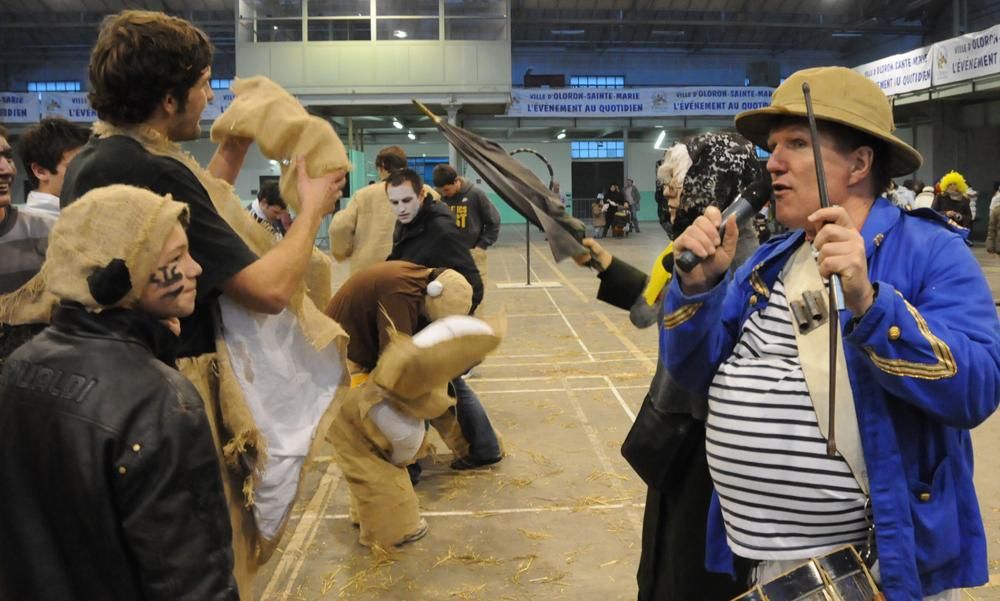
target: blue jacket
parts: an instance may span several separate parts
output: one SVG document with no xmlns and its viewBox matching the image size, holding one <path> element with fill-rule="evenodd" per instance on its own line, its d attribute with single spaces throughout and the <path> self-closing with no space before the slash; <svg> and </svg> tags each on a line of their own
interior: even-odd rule
<svg viewBox="0 0 1000 601">
<path fill-rule="evenodd" d="M 850 311 L 841 312 L 844 349 L 870 483 L 882 585 L 889 601 L 916 600 L 947 589 L 980 585 L 988 581 L 987 544 L 973 482 L 973 454 L 969 430 L 984 421 L 997 407 L 1000 390 L 1000 326 L 990 289 L 975 258 L 964 243 L 966 233 L 928 209 L 905 213 L 882 198 L 876 200 L 861 231 L 865 241 L 870 281 L 878 288 L 875 302 L 860 320 L 852 323 Z M 661 331 L 661 356 L 673 377 L 694 391 L 706 392 L 719 365 L 731 354 L 746 319 L 767 305 L 770 289 L 784 264 L 805 238 L 801 230 L 768 241 L 730 279 L 703 294 L 687 297 L 678 285 L 668 288 Z M 706 566 L 713 571 L 731 571 L 731 558 L 717 497 L 713 497 L 707 536 Z"/>
</svg>

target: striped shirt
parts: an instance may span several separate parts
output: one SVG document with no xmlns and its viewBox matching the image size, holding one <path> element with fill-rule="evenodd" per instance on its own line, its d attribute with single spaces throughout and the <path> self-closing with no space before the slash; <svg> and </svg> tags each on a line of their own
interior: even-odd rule
<svg viewBox="0 0 1000 601">
<path fill-rule="evenodd" d="M 864 542 L 867 532 L 866 498 L 843 457 L 829 457 L 806 386 L 781 278 L 774 284 L 767 308 L 752 315 L 745 323 L 740 338 L 730 357 L 721 365 L 710 387 L 706 442 L 708 464 L 725 519 L 729 545 L 736 555 L 752 559 L 769 560 L 802 559 L 817 556 L 846 544 Z"/>
<path fill-rule="evenodd" d="M 55 218 L 30 212 L 23 212 L 12 206 L 7 206 L 7 217 L 0 224 L 0 293 L 5 294 L 15 291 L 31 279 L 40 270 L 45 258 L 48 242 L 49 233 L 55 222 Z"/>
</svg>

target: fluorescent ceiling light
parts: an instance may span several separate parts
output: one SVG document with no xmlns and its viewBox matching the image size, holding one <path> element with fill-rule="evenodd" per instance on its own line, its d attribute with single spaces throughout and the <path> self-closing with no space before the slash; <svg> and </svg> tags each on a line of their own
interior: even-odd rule
<svg viewBox="0 0 1000 601">
<path fill-rule="evenodd" d="M 274 25 L 273 28 L 273 30 L 278 30 L 278 26 L 276 25 Z"/>
<path fill-rule="evenodd" d="M 666 130 L 662 128 L 654 144 L 654 149 L 661 150 L 660 146 L 664 140 L 666 135 Z"/>
<path fill-rule="evenodd" d="M 673 37 L 682 37 L 685 35 L 685 31 L 679 30 L 674 30 L 652 29 L 651 34 L 656 36 Z"/>
<path fill-rule="evenodd" d="M 395 118 L 393 118 L 392 125 L 397 129 L 403 129 L 403 124 L 400 122 Z"/>
<path fill-rule="evenodd" d="M 407 32 L 403 30 L 394 30 L 393 32 L 393 36 L 397 38 L 402 39 L 407 38 L 408 36 Z"/>
<path fill-rule="evenodd" d="M 585 29 L 552 29 L 551 33 L 555 35 L 581 35 L 585 33 Z"/>
<path fill-rule="evenodd" d="M 556 135 L 556 139 L 561 140 L 565 138 L 566 136 L 566 132 L 567 131 L 563 130 Z"/>
<path fill-rule="evenodd" d="M 863 36 L 863 32 L 859 31 L 835 31 L 831 33 L 831 37 L 859 37 Z"/>
<path fill-rule="evenodd" d="M 409 131 L 407 135 L 407 137 L 411 140 L 416 140 L 416 136 L 413 131 Z"/>
</svg>

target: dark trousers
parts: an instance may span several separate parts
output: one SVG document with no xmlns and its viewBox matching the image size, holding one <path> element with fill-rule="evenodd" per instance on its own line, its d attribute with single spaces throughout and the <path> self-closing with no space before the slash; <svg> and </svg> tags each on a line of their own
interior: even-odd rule
<svg viewBox="0 0 1000 601">
<path fill-rule="evenodd" d="M 486 461 L 500 456 L 500 446 L 495 432 L 491 424 L 488 416 L 478 397 L 460 376 L 451 381 L 451 385 L 455 393 L 456 401 L 456 418 L 463 435 L 468 442 L 470 447 L 469 454 L 471 458 Z"/>
<path fill-rule="evenodd" d="M 727 601 L 747 590 L 745 585 L 750 567 L 749 562 L 737 563 L 737 582 L 728 575 L 707 572 L 704 567 L 706 526 L 712 487 L 705 454 L 704 425 L 690 433 L 696 446 L 687 470 L 679 472 L 677 480 L 665 491 L 648 488 L 643 522 L 641 555 L 637 574 L 638 588 L 638 601 Z"/>
</svg>

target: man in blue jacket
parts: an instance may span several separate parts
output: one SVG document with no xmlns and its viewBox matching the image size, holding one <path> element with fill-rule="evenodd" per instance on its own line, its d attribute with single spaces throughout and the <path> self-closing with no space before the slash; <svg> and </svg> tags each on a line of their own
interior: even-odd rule
<svg viewBox="0 0 1000 601">
<path fill-rule="evenodd" d="M 972 478 L 973 455 L 969 430 L 994 413 L 1000 393 L 1000 328 L 988 284 L 964 241 L 969 232 L 924 209 L 904 213 L 881 196 L 892 176 L 914 173 L 922 161 L 919 153 L 893 135 L 892 109 L 876 84 L 848 68 L 817 68 L 794 73 L 774 92 L 771 106 L 739 114 L 735 124 L 741 134 L 772 152 L 766 167 L 772 178 L 778 220 L 792 231 L 771 239 L 726 282 L 738 235 L 736 223 L 728 223 L 720 240 L 721 214 L 711 207 L 673 243 L 675 254 L 689 249 L 704 260 L 689 272 L 676 271 L 679 285 L 670 287 L 665 303 L 660 353 L 672 375 L 691 389 L 709 394 L 706 449 L 716 495 L 708 535 L 706 565 L 725 572 L 735 555 L 757 561 L 756 582 L 761 582 L 849 543 L 871 557 L 872 571 L 889 601 L 958 600 L 958 589 L 987 582 L 986 539 Z M 825 294 L 822 279 L 839 273 L 843 287 L 835 430 L 838 453 L 828 454 L 828 345 L 816 342 L 829 329 L 795 317 L 795 307 L 813 292 Z M 802 86 L 805 81 L 811 86 L 831 207 L 821 209 Z"/>
</svg>

